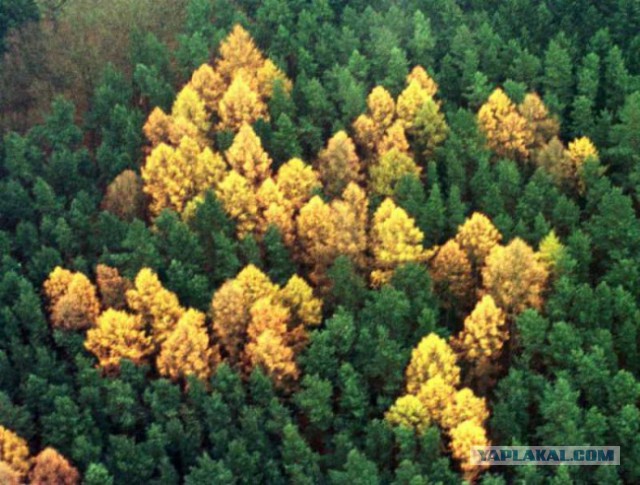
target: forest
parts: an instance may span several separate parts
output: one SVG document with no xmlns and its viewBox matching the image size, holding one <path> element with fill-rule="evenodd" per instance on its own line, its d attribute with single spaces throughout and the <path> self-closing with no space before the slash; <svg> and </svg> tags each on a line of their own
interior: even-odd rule
<svg viewBox="0 0 640 485">
<path fill-rule="evenodd" d="M 0 0 L 0 485 L 230 485 L 612 484 L 640 483 L 640 3 L 636 0 L 352 0 Z M 620 466 L 483 466 L 470 461 L 471 446 L 620 446 Z"/>
</svg>

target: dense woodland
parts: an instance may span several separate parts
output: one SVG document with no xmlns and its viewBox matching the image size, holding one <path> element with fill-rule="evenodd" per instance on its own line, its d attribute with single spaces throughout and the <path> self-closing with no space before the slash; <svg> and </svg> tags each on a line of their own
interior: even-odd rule
<svg viewBox="0 0 640 485">
<path fill-rule="evenodd" d="M 640 482 L 640 6 L 636 0 L 487 0 L 319 1 L 289 0 L 0 0 L 0 484 L 398 484 L 611 484 Z M 469 463 L 469 446 L 478 445 L 620 445 L 622 458 L 619 467 L 478 467 Z"/>
</svg>

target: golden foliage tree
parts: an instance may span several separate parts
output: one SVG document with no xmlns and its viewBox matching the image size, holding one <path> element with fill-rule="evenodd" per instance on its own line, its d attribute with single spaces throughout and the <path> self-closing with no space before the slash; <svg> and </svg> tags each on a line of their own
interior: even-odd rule
<svg viewBox="0 0 640 485">
<path fill-rule="evenodd" d="M 438 85 L 426 71 L 422 66 L 415 66 L 412 70 L 407 77 L 407 85 L 416 80 L 420 86 L 430 97 L 434 98 L 438 90 Z"/>
<path fill-rule="evenodd" d="M 554 230 L 551 230 L 540 243 L 538 254 L 539 260 L 545 264 L 550 273 L 554 273 L 556 270 L 558 265 L 565 253 L 565 248 L 556 235 Z"/>
<path fill-rule="evenodd" d="M 228 215 L 237 222 L 237 232 L 240 239 L 249 234 L 256 228 L 258 216 L 258 205 L 256 194 L 248 180 L 235 170 L 232 170 L 218 186 L 216 190 L 216 194 Z"/>
<path fill-rule="evenodd" d="M 529 154 L 529 146 L 533 143 L 534 136 L 527 121 L 517 110 L 514 104 L 501 89 L 497 88 L 490 96 L 486 103 L 481 107 L 478 113 L 478 124 L 486 136 L 488 147 L 499 156 L 515 159 L 525 159 Z"/>
<path fill-rule="evenodd" d="M 381 140 L 378 141 L 377 146 L 377 151 L 379 155 L 383 155 L 391 150 L 396 150 L 400 152 L 408 152 L 410 147 L 407 138 L 404 125 L 401 120 L 395 120 L 387 130 Z"/>
<path fill-rule="evenodd" d="M 180 380 L 192 375 L 203 380 L 208 380 L 215 366 L 220 360 L 218 348 L 211 345 L 205 325 L 205 315 L 197 310 L 189 309 L 183 315 L 162 345 L 156 363 L 160 375 L 167 377 L 174 381 Z"/>
<path fill-rule="evenodd" d="M 248 180 L 250 184 L 256 187 L 270 175 L 271 160 L 269 156 L 264 150 L 260 139 L 255 133 L 249 124 L 243 124 L 234 139 L 233 143 L 229 149 L 225 154 L 230 167 Z"/>
<path fill-rule="evenodd" d="M 414 430 L 420 433 L 427 429 L 431 422 L 429 413 L 421 401 L 414 395 L 408 394 L 397 399 L 393 406 L 385 413 L 385 419 L 393 425 L 400 426 Z"/>
<path fill-rule="evenodd" d="M 218 114 L 220 121 L 217 126 L 217 130 L 236 130 L 246 124 L 251 124 L 260 118 L 268 118 L 267 107 L 256 92 L 252 90 L 249 84 L 242 75 L 237 75 L 220 100 L 218 108 Z"/>
<path fill-rule="evenodd" d="M 549 142 L 540 149 L 537 153 L 535 161 L 537 166 L 545 170 L 551 177 L 557 185 L 572 185 L 575 179 L 574 166 L 571 160 L 568 156 L 567 151 L 558 137 L 553 137 Z"/>
<path fill-rule="evenodd" d="M 250 309 L 250 320 L 247 332 L 248 339 L 255 342 L 259 336 L 264 332 L 269 330 L 285 338 L 291 317 L 291 313 L 289 309 L 270 296 L 267 296 L 257 299 Z"/>
<path fill-rule="evenodd" d="M 433 100 L 432 96 L 421 84 L 416 78 L 407 83 L 407 86 L 398 97 L 396 109 L 398 118 L 403 122 L 405 128 L 410 129 L 412 128 L 417 112 L 428 100 Z"/>
<path fill-rule="evenodd" d="M 246 347 L 246 353 L 249 361 L 252 367 L 260 367 L 269 375 L 277 386 L 285 388 L 289 386 L 291 381 L 295 381 L 299 375 L 299 371 L 294 358 L 294 352 L 292 348 L 287 345 L 283 337 L 279 334 L 271 329 L 267 329 L 258 336 L 256 340 L 248 343 Z"/>
<path fill-rule="evenodd" d="M 249 310 L 243 289 L 237 284 L 235 280 L 227 280 L 214 294 L 211 305 L 211 311 L 213 318 L 213 328 L 215 332 L 230 358 L 231 362 L 236 362 L 239 358 L 246 335 L 247 328 L 249 321 Z"/>
<path fill-rule="evenodd" d="M 11 468 L 9 464 L 3 461 L 0 461 L 0 483 L 4 485 L 21 485 L 21 478 L 19 473 L 12 468 Z"/>
<path fill-rule="evenodd" d="M 154 343 L 161 344 L 168 335 L 175 327 L 185 311 L 180 305 L 178 298 L 174 293 L 164 288 L 155 272 L 148 268 L 142 268 L 134 280 L 134 288 L 127 291 L 126 296 L 129 307 L 140 316 L 144 325 L 151 328 Z"/>
<path fill-rule="evenodd" d="M 412 350 L 411 360 L 406 370 L 407 393 L 416 394 L 420 391 L 421 386 L 429 380 L 437 376 L 442 378 L 444 384 L 453 387 L 457 386 L 460 381 L 460 370 L 456 363 L 456 356 L 453 350 L 445 340 L 433 333 L 431 333 L 422 339 L 416 348 Z"/>
<path fill-rule="evenodd" d="M 322 300 L 313 296 L 313 289 L 304 279 L 297 275 L 293 275 L 284 287 L 279 290 L 277 294 L 277 300 L 282 302 L 284 306 L 291 310 L 293 321 L 305 326 L 316 326 L 321 323 L 322 313 Z"/>
<path fill-rule="evenodd" d="M 360 145 L 370 154 L 381 153 L 378 149 L 379 145 L 383 139 L 387 130 L 391 127 L 395 117 L 395 103 L 390 93 L 383 87 L 377 86 L 371 92 L 367 98 L 367 113 L 359 116 L 353 123 L 356 141 Z"/>
<path fill-rule="evenodd" d="M 61 455 L 51 447 L 48 447 L 43 450 L 35 457 L 33 467 L 30 473 L 30 483 L 33 485 L 76 485 L 80 483 L 80 476 L 77 470 Z"/>
<path fill-rule="evenodd" d="M 171 143 L 172 127 L 172 118 L 160 108 L 156 107 L 152 111 L 147 119 L 143 128 L 146 137 L 153 147 L 154 147 L 162 143 Z"/>
<path fill-rule="evenodd" d="M 584 191 L 584 182 L 582 178 L 583 164 L 589 159 L 598 159 L 599 156 L 596 147 L 588 137 L 581 137 L 569 143 L 566 155 L 571 163 L 573 179 L 575 184 L 581 192 Z"/>
<path fill-rule="evenodd" d="M 257 192 L 256 197 L 259 210 L 258 229 L 259 235 L 264 235 L 270 225 L 275 225 L 279 230 L 285 243 L 290 246 L 293 244 L 295 231 L 294 224 L 294 208 L 290 202 L 286 198 L 276 183 L 272 178 L 268 178 L 262 184 Z"/>
<path fill-rule="evenodd" d="M 424 407 L 432 421 L 442 426 L 443 420 L 448 407 L 452 402 L 456 392 L 455 388 L 451 383 L 446 380 L 446 376 L 437 375 L 428 378 L 426 382 L 422 383 L 419 388 L 416 395 Z"/>
<path fill-rule="evenodd" d="M 100 366 L 108 373 L 118 372 L 121 359 L 125 358 L 130 360 L 137 365 L 144 363 L 153 349 L 151 338 L 146 336 L 143 319 L 137 315 L 132 315 L 122 311 L 107 309 L 98 319 L 96 327 L 89 330 L 84 344 L 86 349 L 93 353 L 98 359 Z"/>
<path fill-rule="evenodd" d="M 111 308 L 121 310 L 126 307 L 126 293 L 132 286 L 131 282 L 125 278 L 121 276 L 117 268 L 113 268 L 103 264 L 96 265 L 96 282 L 103 308 Z"/>
<path fill-rule="evenodd" d="M 375 195 L 389 196 L 393 195 L 396 183 L 405 176 L 412 174 L 417 176 L 420 175 L 421 169 L 409 154 L 402 152 L 397 149 L 392 149 L 381 156 L 377 162 L 371 165 L 369 171 L 370 179 L 369 188 Z"/>
<path fill-rule="evenodd" d="M 10 430 L 0 425 L 0 461 L 5 463 L 22 478 L 26 476 L 31 464 L 29 449 L 26 441 Z"/>
<path fill-rule="evenodd" d="M 312 167 L 306 164 L 300 158 L 292 158 L 278 169 L 276 181 L 277 186 L 282 192 L 284 196 L 290 203 L 295 210 L 299 210 L 312 196 L 314 190 L 319 189 L 321 185 L 318 173 L 313 170 Z"/>
<path fill-rule="evenodd" d="M 467 253 L 469 260 L 475 268 L 481 268 L 485 259 L 491 251 L 500 241 L 502 236 L 492 223 L 488 217 L 481 213 L 474 212 L 458 229 L 455 239 L 461 249 Z"/>
<path fill-rule="evenodd" d="M 508 331 L 506 327 L 506 315 L 495 303 L 491 295 L 485 295 L 477 304 L 473 311 L 464 321 L 464 328 L 457 337 L 452 340 L 452 346 L 460 352 L 462 358 L 470 362 L 480 372 L 486 371 L 488 366 L 499 357 L 505 341 L 509 338 Z"/>
<path fill-rule="evenodd" d="M 215 153 L 208 147 L 202 149 L 194 139 L 189 137 L 183 137 L 176 149 L 163 143 L 154 148 L 147 158 L 141 173 L 144 184 L 144 192 L 151 197 L 150 210 L 156 216 L 165 208 L 171 208 L 181 213 L 188 201 L 201 194 L 209 188 L 215 188 L 221 181 L 225 174 L 226 166 L 219 154 Z"/>
<path fill-rule="evenodd" d="M 460 464 L 463 474 L 463 478 L 472 484 L 476 478 L 487 466 L 485 465 L 477 465 L 472 463 L 470 457 L 470 449 L 474 446 L 489 446 L 490 442 L 488 441 L 484 427 L 472 420 L 468 420 L 463 422 L 451 430 L 450 434 L 451 438 L 450 446 L 452 455 Z"/>
<path fill-rule="evenodd" d="M 487 408 L 486 400 L 475 395 L 471 389 L 464 388 L 455 392 L 450 401 L 443 411 L 441 424 L 446 430 L 451 430 L 465 421 L 470 420 L 482 426 L 489 416 L 489 412 Z"/>
<path fill-rule="evenodd" d="M 185 85 L 178 94 L 172 107 L 170 129 L 170 139 L 173 144 L 177 144 L 186 136 L 195 140 L 201 148 L 205 148 L 208 144 L 208 140 L 207 136 L 211 125 L 205 103 L 198 94 L 190 85 Z"/>
<path fill-rule="evenodd" d="M 526 94 L 522 103 L 518 106 L 518 110 L 523 117 L 528 121 L 529 128 L 533 135 L 530 148 L 534 150 L 538 150 L 545 145 L 554 137 L 558 135 L 559 131 L 559 124 L 557 120 L 550 115 L 546 107 L 538 94 L 533 93 Z"/>
<path fill-rule="evenodd" d="M 80 330 L 88 328 L 94 325 L 100 310 L 100 305 L 95 287 L 83 273 L 72 273 L 57 266 L 44 284 L 44 289 L 49 301 L 49 306 L 51 314 L 51 322 L 54 327 L 66 330 Z"/>
<path fill-rule="evenodd" d="M 425 253 L 422 243 L 424 238 L 423 233 L 417 228 L 414 220 L 401 208 L 396 206 L 392 199 L 386 198 L 374 214 L 370 238 L 371 251 L 373 255 L 375 268 L 371 274 L 372 281 L 378 285 L 388 281 L 396 267 L 404 263 L 420 261 L 424 259 Z"/>
<path fill-rule="evenodd" d="M 429 158 L 433 156 L 436 148 L 444 143 L 449 133 L 449 128 L 444 115 L 440 110 L 439 104 L 429 97 L 423 104 L 418 107 L 409 130 L 418 148 L 424 157 Z"/>
<path fill-rule="evenodd" d="M 239 72 L 254 73 L 264 65 L 264 60 L 262 55 L 249 34 L 241 25 L 236 24 L 229 35 L 222 42 L 219 47 L 220 58 L 216 62 L 216 70 L 222 77 L 228 86 L 235 77 Z"/>
<path fill-rule="evenodd" d="M 535 252 L 521 239 L 515 238 L 506 246 L 495 246 L 486 259 L 485 266 L 482 271 L 482 276 L 484 287 L 498 305 L 510 315 L 518 314 L 527 308 L 541 309 L 543 301 L 542 294 L 545 288 L 548 276 L 548 270 L 545 264 L 541 262 Z"/>
<path fill-rule="evenodd" d="M 197 68 L 193 73 L 189 83 L 190 87 L 195 90 L 204 103 L 206 108 L 209 113 L 215 112 L 218 108 L 218 104 L 226 89 L 226 87 L 221 75 L 217 72 L 208 64 L 204 64 Z"/>
<path fill-rule="evenodd" d="M 451 307 L 456 302 L 460 302 L 461 306 L 465 306 L 471 298 L 473 290 L 473 282 L 472 269 L 467 254 L 463 251 L 455 240 L 451 239 L 439 248 L 435 256 L 430 262 L 431 276 L 434 286 L 435 291 L 444 301 L 447 307 Z"/>
<path fill-rule="evenodd" d="M 347 185 L 351 182 L 359 182 L 362 178 L 362 167 L 353 142 L 345 131 L 338 131 L 327 143 L 327 147 L 320 152 L 317 162 L 317 169 L 324 186 L 325 192 L 329 195 L 334 197 L 341 194 Z"/>
<path fill-rule="evenodd" d="M 143 218 L 145 205 L 142 181 L 134 171 L 127 169 L 120 173 L 108 186 L 104 197 L 102 201 L 102 208 L 125 221 L 131 221 L 135 218 Z"/>
</svg>

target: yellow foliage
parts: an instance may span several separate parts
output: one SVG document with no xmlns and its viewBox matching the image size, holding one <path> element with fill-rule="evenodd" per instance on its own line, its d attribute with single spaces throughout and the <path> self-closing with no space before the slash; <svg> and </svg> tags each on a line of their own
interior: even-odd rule
<svg viewBox="0 0 640 485">
<path fill-rule="evenodd" d="M 583 165 L 587 159 L 598 159 L 599 155 L 595 146 L 588 137 L 581 137 L 569 143 L 566 155 L 571 162 L 574 181 L 580 191 L 584 192 L 584 182 L 582 178 Z"/>
<path fill-rule="evenodd" d="M 500 241 L 502 236 L 492 223 L 488 217 L 481 213 L 474 212 L 458 229 L 455 240 L 459 245 L 467 254 L 471 263 L 478 269 L 483 265 L 485 259 L 490 252 Z"/>
<path fill-rule="evenodd" d="M 431 333 L 422 339 L 418 346 L 413 350 L 410 363 L 406 370 L 407 392 L 411 394 L 417 394 L 424 383 L 433 378 L 440 377 L 443 383 L 453 388 L 459 384 L 460 380 L 460 370 L 456 363 L 456 355 L 445 340 L 433 333 Z"/>
<path fill-rule="evenodd" d="M 380 133 L 390 127 L 395 115 L 395 103 L 391 95 L 384 87 L 376 86 L 372 90 L 367 99 L 368 112 L 377 130 Z"/>
<path fill-rule="evenodd" d="M 261 367 L 272 379 L 277 387 L 287 387 L 292 380 L 297 380 L 299 373 L 294 357 L 294 353 L 291 347 L 286 344 L 282 336 L 270 329 L 267 329 L 258 336 L 256 340 L 247 344 L 246 351 L 248 359 L 252 367 Z"/>
<path fill-rule="evenodd" d="M 293 316 L 294 321 L 306 326 L 316 326 L 321 323 L 322 313 L 322 300 L 314 297 L 313 290 L 304 279 L 297 275 L 293 275 L 282 289 L 279 290 L 276 298 L 286 307 L 290 309 Z"/>
<path fill-rule="evenodd" d="M 195 138 L 202 147 L 207 146 L 207 135 L 210 127 L 209 116 L 206 109 L 205 103 L 194 89 L 190 85 L 186 85 L 178 94 L 172 108 L 171 116 L 174 124 L 173 129 L 178 131 L 171 136 L 173 143 L 178 142 L 184 134 L 195 132 L 191 127 L 195 128 L 196 137 Z"/>
<path fill-rule="evenodd" d="M 202 149 L 195 140 L 189 137 L 183 137 L 176 149 L 163 143 L 154 148 L 141 171 L 144 186 L 143 190 L 151 197 L 150 210 L 156 216 L 165 208 L 171 208 L 181 213 L 187 202 L 211 188 L 215 188 L 221 181 L 226 171 L 226 166 L 219 154 L 213 152 L 207 147 Z"/>
<path fill-rule="evenodd" d="M 153 351 L 151 338 L 147 337 L 145 333 L 145 323 L 139 315 L 132 315 L 122 311 L 108 309 L 100 315 L 96 327 L 89 330 L 84 344 L 86 349 L 93 353 L 98 359 L 100 366 L 108 372 L 118 371 L 121 359 L 125 358 L 130 360 L 137 365 L 144 363 L 147 357 Z"/>
<path fill-rule="evenodd" d="M 255 266 L 253 264 L 249 264 L 239 272 L 235 279 L 236 282 L 243 291 L 251 306 L 257 300 L 264 297 L 274 297 L 278 290 L 278 286 L 271 281 L 268 276 Z"/>
<path fill-rule="evenodd" d="M 193 89 L 198 93 L 199 97 L 203 100 L 208 111 L 211 113 L 217 110 L 219 102 L 225 91 L 225 84 L 222 78 L 210 65 L 205 63 L 193 72 L 189 85 Z"/>
<path fill-rule="evenodd" d="M 444 244 L 437 252 L 435 256 L 431 261 L 431 276 L 436 293 L 442 297 L 450 305 L 449 299 L 452 297 L 464 304 L 470 299 L 473 289 L 472 268 L 466 253 L 463 251 L 455 240 L 451 239 Z"/>
<path fill-rule="evenodd" d="M 409 155 L 397 149 L 391 149 L 382 156 L 376 163 L 371 165 L 369 170 L 370 178 L 370 189 L 374 194 L 388 196 L 393 195 L 396 183 L 406 175 L 412 174 L 416 175 L 420 175 L 421 169 Z"/>
<path fill-rule="evenodd" d="M 256 195 L 257 200 L 260 212 L 260 217 L 258 225 L 259 233 L 263 235 L 267 230 L 270 225 L 275 225 L 280 231 L 285 243 L 290 246 L 293 244 L 294 236 L 294 224 L 293 217 L 294 209 L 272 178 L 267 178 L 262 184 Z"/>
<path fill-rule="evenodd" d="M 242 345 L 245 341 L 247 328 L 249 321 L 249 310 L 251 302 L 246 297 L 243 288 L 234 280 L 229 280 L 222 285 L 214 294 L 211 305 L 211 311 L 213 318 L 213 328 L 220 341 L 227 352 L 231 361 L 234 362 L 238 360 L 241 350 Z"/>
<path fill-rule="evenodd" d="M 221 183 L 217 187 L 216 194 L 228 215 L 237 222 L 237 227 L 238 237 L 241 239 L 254 230 L 257 224 L 258 206 L 256 195 L 251 186 L 250 182 L 236 171 L 232 169 Z"/>
<path fill-rule="evenodd" d="M 222 42 L 219 47 L 220 57 L 217 62 L 216 69 L 226 82 L 229 85 L 238 72 L 256 72 L 264 65 L 264 60 L 262 55 L 249 34 L 242 26 L 236 24 L 233 28 L 231 33 Z"/>
<path fill-rule="evenodd" d="M 546 172 L 550 174 L 556 184 L 559 185 L 567 184 L 572 185 L 575 181 L 575 168 L 563 144 L 558 137 L 554 137 L 538 151 L 535 162 L 537 166 L 543 168 Z"/>
<path fill-rule="evenodd" d="M 419 66 L 415 66 L 412 70 L 407 77 L 407 85 L 411 84 L 413 81 L 417 81 L 420 86 L 429 96 L 433 98 L 436 94 L 438 90 L 438 86 L 436 82 L 432 79 L 423 67 Z"/>
<path fill-rule="evenodd" d="M 270 169 L 272 161 L 269 156 L 264 150 L 260 139 L 255 133 L 250 125 L 244 123 L 235 137 L 232 145 L 226 153 L 227 160 L 231 168 L 247 179 L 250 184 L 257 187 L 263 181 L 270 176 Z"/>
<path fill-rule="evenodd" d="M 405 133 L 405 128 L 402 120 L 395 120 L 386 131 L 384 135 L 377 145 L 377 150 L 378 154 L 383 156 L 388 152 L 395 149 L 401 152 L 408 152 L 410 147 Z"/>
<path fill-rule="evenodd" d="M 472 483 L 478 475 L 484 469 L 488 467 L 485 465 L 476 465 L 471 463 L 470 451 L 473 446 L 489 446 L 490 444 L 487 438 L 485 429 L 483 427 L 472 420 L 466 420 L 450 431 L 451 441 L 450 445 L 453 458 L 460 462 L 460 465 L 463 472 L 463 478 Z"/>
<path fill-rule="evenodd" d="M 66 330 L 80 330 L 88 328 L 94 325 L 100 310 L 100 305 L 95 287 L 83 273 L 73 273 L 56 266 L 44 284 L 44 289 L 49 301 L 49 306 L 51 314 L 51 322 L 54 327 Z"/>
<path fill-rule="evenodd" d="M 148 268 L 142 268 L 134 280 L 134 288 L 128 291 L 126 295 L 129 307 L 141 317 L 145 326 L 151 326 L 155 343 L 161 344 L 168 335 L 175 327 L 185 311 L 180 305 L 176 295 L 163 287 L 154 271 Z"/>
<path fill-rule="evenodd" d="M 172 127 L 173 123 L 171 117 L 164 112 L 161 108 L 156 107 L 151 112 L 143 128 L 145 135 L 152 145 L 153 146 L 159 145 L 161 143 L 169 143 L 171 139 Z"/>
<path fill-rule="evenodd" d="M 428 411 L 417 397 L 409 394 L 398 398 L 394 404 L 385 414 L 385 419 L 393 425 L 399 426 L 403 426 L 407 428 L 412 429 L 420 433 L 427 429 L 430 424 L 430 419 Z"/>
<path fill-rule="evenodd" d="M 487 146 L 499 156 L 515 159 L 526 158 L 529 154 L 529 146 L 534 142 L 534 136 L 527 121 L 517 110 L 513 103 L 501 89 L 497 88 L 491 95 L 488 100 L 480 109 L 478 113 L 478 124 L 487 137 Z"/>
<path fill-rule="evenodd" d="M 361 163 L 356 153 L 355 145 L 345 131 L 338 131 L 327 143 L 327 147 L 320 152 L 316 165 L 325 189 L 326 193 L 332 196 L 338 196 L 350 182 L 359 182 L 362 178 L 362 168 Z"/>
<path fill-rule="evenodd" d="M 335 227 L 335 250 L 337 254 L 349 256 L 358 267 L 365 267 L 365 254 L 367 247 L 368 200 L 365 191 L 355 183 L 351 182 L 345 189 L 341 199 L 335 199 L 331 202 L 332 222 Z"/>
<path fill-rule="evenodd" d="M 431 157 L 437 147 L 441 145 L 447 138 L 449 130 L 445 117 L 440 111 L 439 104 L 435 102 L 432 98 L 428 98 L 417 110 L 410 129 L 410 132 L 425 157 Z"/>
<path fill-rule="evenodd" d="M 446 429 L 451 430 L 455 428 L 465 421 L 471 421 L 482 427 L 487 418 L 488 420 L 489 414 L 485 399 L 476 396 L 470 388 L 463 388 L 455 393 L 442 415 L 441 425 Z"/>
<path fill-rule="evenodd" d="M 280 69 L 270 60 L 266 59 L 263 65 L 257 70 L 256 74 L 257 88 L 260 95 L 267 98 L 272 96 L 274 83 L 279 79 L 282 83 L 283 87 L 286 92 L 290 92 L 292 88 L 292 83 Z"/>
<path fill-rule="evenodd" d="M 539 260 L 543 262 L 548 268 L 549 272 L 553 272 L 564 255 L 565 248 L 556 235 L 554 229 L 540 242 L 538 254 Z"/>
<path fill-rule="evenodd" d="M 103 308 L 125 309 L 126 305 L 126 291 L 131 288 L 131 282 L 121 276 L 118 270 L 99 263 L 96 267 L 96 282 L 100 296 Z"/>
<path fill-rule="evenodd" d="M 53 448 L 47 447 L 37 455 L 34 461 L 34 465 L 29 477 L 31 485 L 76 485 L 80 483 L 80 477 L 78 471 L 61 455 Z M 1 479 L 0 477 L 0 483 L 3 483 Z"/>
<path fill-rule="evenodd" d="M 447 409 L 451 404 L 455 395 L 456 391 L 452 384 L 446 381 L 446 377 L 439 375 L 435 375 L 422 383 L 417 391 L 416 395 L 426 410 L 430 419 L 442 426 L 442 422 Z"/>
<path fill-rule="evenodd" d="M 293 158 L 279 168 L 276 181 L 277 186 L 282 192 L 284 196 L 296 210 L 300 209 L 312 196 L 313 191 L 321 187 L 318 175 L 311 167 L 298 158 Z"/>
<path fill-rule="evenodd" d="M 0 460 L 0 483 L 4 485 L 21 485 L 21 481 L 20 474 L 10 467 L 6 462 Z"/>
<path fill-rule="evenodd" d="M 269 330 L 280 336 L 285 337 L 291 317 L 291 313 L 289 309 L 283 305 L 274 298 L 268 296 L 257 299 L 250 309 L 250 320 L 247 331 L 247 335 L 250 340 L 256 341 L 263 332 Z"/>
<path fill-rule="evenodd" d="M 0 425 L 0 462 L 6 463 L 12 470 L 18 474 L 21 479 L 25 477 L 30 467 L 30 462 L 29 449 L 26 441 L 8 429 Z"/>
<path fill-rule="evenodd" d="M 506 246 L 495 246 L 486 259 L 485 266 L 482 272 L 482 276 L 485 289 L 493 298 L 497 304 L 509 314 L 517 314 L 529 307 L 537 309 L 541 309 L 543 302 L 542 296 L 548 277 L 548 269 L 538 258 L 532 249 L 521 239 L 515 238 Z"/>
<path fill-rule="evenodd" d="M 426 101 L 433 98 L 426 89 L 425 90 L 417 79 L 414 79 L 409 81 L 407 86 L 401 94 L 399 95 L 396 108 L 398 117 L 404 124 L 405 128 L 409 129 L 413 127 L 414 120 L 418 111 Z"/>
<path fill-rule="evenodd" d="M 311 279 L 316 283 L 321 279 L 326 269 L 330 266 L 337 255 L 336 243 L 337 235 L 337 230 L 333 220 L 332 208 L 318 196 L 314 196 L 307 204 L 302 207 L 296 220 L 297 238 L 301 248 L 301 259 L 313 269 L 310 275 Z"/>
<path fill-rule="evenodd" d="M 530 131 L 533 133 L 533 139 L 530 148 L 537 150 L 544 146 L 554 137 L 558 135 L 559 131 L 559 124 L 557 120 L 550 115 L 546 107 L 540 97 L 535 93 L 527 93 L 522 103 L 518 106 L 518 110 L 523 117 L 528 121 Z"/>
<path fill-rule="evenodd" d="M 403 263 L 423 261 L 425 252 L 422 244 L 424 237 L 423 233 L 416 227 L 415 222 L 402 208 L 396 206 L 392 199 L 386 198 L 374 214 L 370 239 L 371 249 L 374 259 L 374 270 L 371 275 L 373 283 L 380 285 L 388 281 L 394 269 Z"/>
<path fill-rule="evenodd" d="M 221 99 L 218 106 L 218 113 L 220 121 L 216 128 L 219 130 L 236 130 L 246 124 L 252 124 L 259 118 L 268 119 L 268 113 L 266 105 L 260 98 L 258 94 L 250 88 L 249 84 L 245 80 L 243 76 L 236 76 L 228 89 L 224 94 Z"/>
<path fill-rule="evenodd" d="M 452 342 L 453 347 L 459 350 L 464 358 L 476 365 L 483 362 L 494 360 L 498 358 L 505 342 L 509 337 L 506 327 L 506 315 L 495 303 L 491 295 L 485 295 L 477 304 L 473 311 L 465 320 L 463 330 Z"/>
<path fill-rule="evenodd" d="M 221 360 L 217 347 L 211 347 L 205 324 L 205 314 L 189 308 L 183 315 L 162 345 L 156 362 L 159 374 L 175 381 L 186 378 L 189 374 L 203 380 L 207 380 L 210 376 L 215 365 Z"/>
</svg>

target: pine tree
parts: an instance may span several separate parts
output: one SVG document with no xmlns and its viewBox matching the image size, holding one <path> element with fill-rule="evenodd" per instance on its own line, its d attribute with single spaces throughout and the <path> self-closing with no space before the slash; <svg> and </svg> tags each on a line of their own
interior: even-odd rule
<svg viewBox="0 0 640 485">
<path fill-rule="evenodd" d="M 432 158 L 437 147 L 441 146 L 446 140 L 450 130 L 443 113 L 441 113 L 439 105 L 430 96 L 423 104 L 418 107 L 409 131 L 415 141 L 417 147 L 424 158 L 428 160 Z"/>
</svg>

